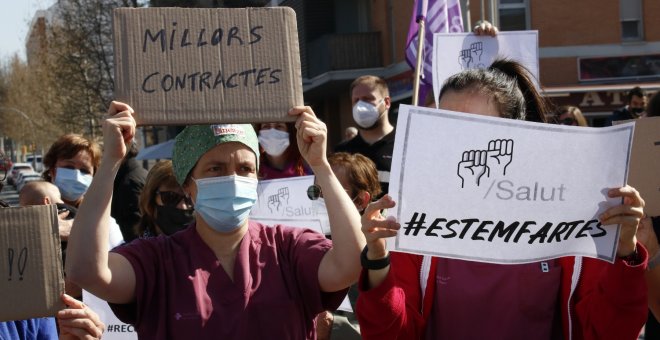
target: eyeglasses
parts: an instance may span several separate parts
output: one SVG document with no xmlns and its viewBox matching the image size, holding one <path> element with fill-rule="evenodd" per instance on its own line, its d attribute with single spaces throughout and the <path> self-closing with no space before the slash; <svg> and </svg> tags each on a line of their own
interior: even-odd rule
<svg viewBox="0 0 660 340">
<path fill-rule="evenodd" d="M 156 194 L 160 196 L 161 200 L 165 206 L 176 208 L 183 199 L 185 204 L 192 206 L 192 201 L 186 196 L 177 192 L 169 191 L 157 191 Z"/>
</svg>

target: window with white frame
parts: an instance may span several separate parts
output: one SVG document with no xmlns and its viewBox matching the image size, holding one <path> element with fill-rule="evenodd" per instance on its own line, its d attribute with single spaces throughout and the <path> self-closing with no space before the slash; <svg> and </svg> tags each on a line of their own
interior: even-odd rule
<svg viewBox="0 0 660 340">
<path fill-rule="evenodd" d="M 529 22 L 529 11 L 528 0 L 498 0 L 498 12 L 499 20 L 498 25 L 500 30 L 505 31 L 524 30 L 528 30 L 530 25 Z"/>
<path fill-rule="evenodd" d="M 642 0 L 620 0 L 620 15 L 622 39 L 624 41 L 636 41 L 643 40 L 643 25 Z"/>
</svg>

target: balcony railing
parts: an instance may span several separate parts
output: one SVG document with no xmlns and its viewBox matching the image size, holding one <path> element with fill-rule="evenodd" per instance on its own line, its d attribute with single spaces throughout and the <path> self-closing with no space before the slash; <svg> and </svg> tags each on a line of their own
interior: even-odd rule
<svg viewBox="0 0 660 340">
<path fill-rule="evenodd" d="M 380 32 L 369 32 L 367 33 L 331 34 L 322 36 L 307 45 L 308 70 L 307 77 L 311 78 L 326 72 L 339 70 L 356 69 L 378 67 L 382 67 L 382 52 L 380 40 Z"/>
</svg>

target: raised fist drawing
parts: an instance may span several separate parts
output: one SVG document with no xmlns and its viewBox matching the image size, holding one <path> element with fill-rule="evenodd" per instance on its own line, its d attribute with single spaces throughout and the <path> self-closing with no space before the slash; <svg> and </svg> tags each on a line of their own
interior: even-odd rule
<svg viewBox="0 0 660 340">
<path fill-rule="evenodd" d="M 481 42 L 474 42 L 476 43 L 472 43 L 470 47 L 471 53 L 473 57 L 474 58 L 479 61 L 481 61 L 481 57 L 483 53 L 483 43 Z"/>
<path fill-rule="evenodd" d="M 270 195 L 268 198 L 268 207 L 271 213 L 274 213 L 275 211 L 279 211 L 280 207 L 281 207 L 281 203 L 279 199 L 279 195 L 277 194 L 273 195 Z"/>
<path fill-rule="evenodd" d="M 469 69 L 473 61 L 472 50 L 470 49 L 465 49 L 460 51 L 459 60 L 459 65 L 460 63 L 462 69 L 464 70 Z"/>
<path fill-rule="evenodd" d="M 492 175 L 497 176 L 502 176 L 506 175 L 506 170 L 508 166 L 512 162 L 513 146 L 514 144 L 513 140 L 505 139 L 498 139 L 489 141 L 487 156 L 487 163 L 490 170 Z"/>
<path fill-rule="evenodd" d="M 459 63 L 462 69 L 464 70 L 472 68 L 484 67 L 483 63 L 481 63 L 481 58 L 483 54 L 483 42 L 473 42 L 469 48 L 461 50 L 459 54 Z"/>
<path fill-rule="evenodd" d="M 283 187 L 285 188 L 280 188 L 278 191 L 278 195 L 280 198 L 280 202 L 284 202 L 284 203 L 288 204 L 289 200 L 289 188 L 287 187 Z"/>
<path fill-rule="evenodd" d="M 462 161 L 459 162 L 457 171 L 458 175 L 461 179 L 461 188 L 464 188 L 466 183 L 478 186 L 482 177 L 489 172 L 487 164 L 487 151 L 483 150 L 471 150 L 463 152 Z"/>
</svg>

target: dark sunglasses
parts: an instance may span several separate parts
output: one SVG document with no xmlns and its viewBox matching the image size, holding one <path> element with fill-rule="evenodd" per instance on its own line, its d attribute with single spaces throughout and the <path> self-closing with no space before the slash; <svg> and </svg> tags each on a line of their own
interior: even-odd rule
<svg viewBox="0 0 660 340">
<path fill-rule="evenodd" d="M 315 184 L 308 186 L 307 193 L 307 195 L 310 200 L 316 200 L 323 197 L 322 194 L 321 187 Z M 357 195 L 354 197 L 350 199 L 354 202 L 358 197 Z M 350 192 L 349 195 L 350 197 Z"/>
<path fill-rule="evenodd" d="M 571 125 L 575 124 L 576 120 L 573 118 L 564 118 L 566 119 L 559 120 L 559 124 L 564 125 Z"/>
<path fill-rule="evenodd" d="M 321 190 L 320 186 L 313 184 L 315 185 L 310 185 L 307 190 L 307 195 L 310 200 L 316 200 L 321 197 Z"/>
<path fill-rule="evenodd" d="M 156 194 L 160 196 L 161 200 L 165 206 L 172 207 L 177 207 L 182 200 L 188 205 L 192 206 L 191 199 L 186 196 L 182 194 L 176 192 L 170 191 L 157 191 Z"/>
</svg>

